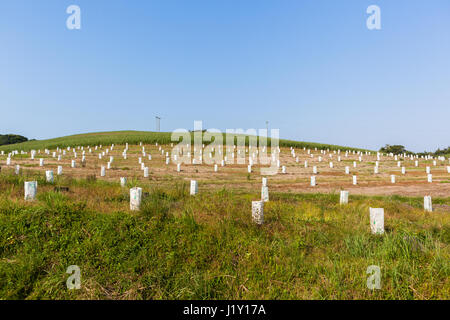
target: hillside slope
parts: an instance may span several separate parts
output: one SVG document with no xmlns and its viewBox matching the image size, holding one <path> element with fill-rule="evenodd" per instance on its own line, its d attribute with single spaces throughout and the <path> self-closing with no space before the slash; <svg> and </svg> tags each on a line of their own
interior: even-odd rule
<svg viewBox="0 0 450 320">
<path fill-rule="evenodd" d="M 176 141 L 171 141 L 171 132 L 162 132 L 134 131 L 123 131 L 103 132 L 79 134 L 44 140 L 29 141 L 22 143 L 0 146 L 0 150 L 7 152 L 14 150 L 19 150 L 28 151 L 34 149 L 42 149 L 46 148 L 51 149 L 58 147 L 64 148 L 69 146 L 73 147 L 78 146 L 108 145 L 113 144 L 119 145 L 127 143 L 132 144 L 137 144 L 141 142 L 148 144 L 152 144 L 157 142 L 160 144 L 168 144 L 172 142 L 176 143 Z M 305 147 L 310 148 L 328 148 L 331 150 L 355 150 L 366 151 L 365 149 L 361 149 L 335 145 L 310 142 L 295 141 L 280 139 L 279 146 L 301 148 Z M 267 144 L 270 146 L 270 137 Z M 224 137 L 224 143 L 226 141 Z"/>
</svg>

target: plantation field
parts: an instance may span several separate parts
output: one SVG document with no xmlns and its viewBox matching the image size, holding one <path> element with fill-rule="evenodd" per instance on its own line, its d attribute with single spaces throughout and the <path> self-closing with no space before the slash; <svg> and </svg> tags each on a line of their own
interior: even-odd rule
<svg viewBox="0 0 450 320">
<path fill-rule="evenodd" d="M 95 175 L 99 178 L 101 165 L 105 167 L 111 156 L 114 158 L 111 167 L 101 179 L 108 181 L 119 181 L 120 177 L 137 180 L 143 183 L 163 185 L 170 187 L 174 182 L 188 181 L 194 179 L 198 181 L 200 189 L 213 189 L 225 187 L 242 190 L 250 190 L 259 189 L 261 184 L 260 168 L 269 166 L 258 164 L 257 158 L 250 174 L 247 170 L 250 153 L 246 148 L 244 163 L 240 164 L 235 161 L 222 167 L 217 161 L 218 169 L 215 173 L 213 164 L 181 164 L 181 171 L 177 172 L 176 162 L 173 157 L 169 133 L 148 133 L 134 132 L 127 138 L 127 132 L 115 132 L 80 135 L 46 141 L 32 141 L 17 145 L 4 146 L 2 150 L 39 150 L 34 160 L 30 160 L 30 153 L 14 155 L 9 166 L 5 166 L 7 153 L 0 157 L 0 165 L 4 172 L 13 172 L 16 164 L 26 171 L 38 171 L 44 174 L 46 170 L 56 171 L 58 165 L 62 165 L 64 175 L 77 178 L 84 178 Z M 286 173 L 281 175 L 281 167 L 276 175 L 270 176 L 270 190 L 280 192 L 311 193 L 333 193 L 344 189 L 353 194 L 378 195 L 392 195 L 446 197 L 450 197 L 450 175 L 447 168 L 450 164 L 449 160 L 443 161 L 437 160 L 434 166 L 432 160 L 418 159 L 418 166 L 409 158 L 401 159 L 401 166 L 405 167 L 406 173 L 402 174 L 397 162 L 392 156 L 382 155 L 379 162 L 379 173 L 375 175 L 373 169 L 377 160 L 376 151 L 369 154 L 362 152 L 360 161 L 355 149 L 343 149 L 344 147 L 324 145 L 305 147 L 290 146 L 288 140 L 280 140 L 280 166 L 286 167 Z M 149 168 L 149 178 L 144 178 L 138 158 Z M 93 142 L 100 142 L 116 143 L 115 148 L 111 151 L 111 145 L 104 144 L 95 151 Z M 130 141 L 126 160 L 122 155 L 126 140 Z M 433 176 L 433 183 L 427 182 L 426 167 L 430 167 L 430 172 Z M 316 186 L 310 187 L 310 177 L 316 175 Z M 60 148 L 65 148 L 66 156 L 56 151 L 58 141 Z M 357 175 L 357 185 L 352 184 L 352 175 Z M 167 166 L 165 161 L 167 151 L 171 159 Z M 291 156 L 289 146 L 294 148 L 296 157 Z M 39 166 L 39 158 L 45 159 L 44 167 Z M 390 176 L 396 175 L 396 184 L 391 183 Z M 148 139 L 152 142 L 143 142 L 141 147 L 139 139 Z M 71 160 L 76 160 L 76 168 L 71 168 Z M 53 156 L 53 152 L 61 157 L 60 162 Z M 83 150 L 85 155 L 85 164 L 81 162 Z M 346 165 L 350 169 L 348 174 L 344 173 Z M 313 174 L 313 166 L 317 167 L 317 174 Z M 75 146 L 86 146 L 82 151 Z M 155 140 L 168 142 L 163 145 Z M 347 155 L 343 154 L 347 150 L 352 150 Z M 48 154 L 44 153 L 44 148 L 48 148 Z M 328 163 L 333 161 L 333 169 Z M 309 162 L 305 169 L 304 161 Z M 144 147 L 146 155 L 141 154 Z M 102 160 L 97 156 L 103 154 Z M 153 160 L 147 159 L 150 154 Z M 296 142 L 302 146 L 304 142 Z M 92 147 L 90 153 L 87 146 Z M 78 154 L 75 159 L 74 150 Z M 224 146 L 224 156 L 227 149 Z M 335 150 L 342 150 L 339 154 Z"/>
<path fill-rule="evenodd" d="M 267 176 L 270 200 L 264 203 L 264 224 L 256 225 L 252 220 L 252 201 L 261 199 L 261 168 L 269 166 L 255 162 L 249 174 L 247 165 L 254 150 L 245 147 L 245 163 L 217 163 L 217 172 L 212 164 L 182 163 L 178 173 L 169 133 L 117 132 L 80 135 L 0 147 L 6 153 L 0 157 L 0 298 L 9 299 L 448 299 L 450 295 L 450 217 L 450 187 L 449 160 L 415 159 L 382 155 L 344 147 L 280 140 L 278 174 Z M 384 235 L 373 235 L 370 230 L 368 210 L 372 208 L 384 208 L 385 230 Z M 68 291 L 66 268 L 75 264 L 81 269 L 81 289 Z M 381 268 L 381 290 L 367 289 L 367 268 L 373 264 Z M 141 186 L 144 195 L 140 210 L 130 211 L 130 187 Z M 38 181 L 37 198 L 33 201 L 24 201 L 24 181 Z M 340 190 L 349 190 L 349 204 L 339 205 Z M 432 196 L 433 212 L 424 212 L 424 198 L 428 195 Z M 199 191 L 194 197 L 189 195 L 190 180 L 198 181 Z M 45 173 L 48 169 L 54 172 L 54 183 L 47 182 Z M 110 161 L 110 167 L 102 177 L 100 168 Z M 18 149 L 7 166 L 7 153 Z M 127 177 L 127 186 L 120 186 L 120 177 Z M 427 181 L 427 166 L 432 174 L 432 182 Z M 310 186 L 311 175 L 316 177 L 316 186 Z M 144 178 L 143 166 L 149 168 L 149 176 Z M 372 171 L 378 160 L 379 174 Z M 56 175 L 58 165 L 62 167 L 62 175 Z M 127 142 L 126 160 L 122 155 Z M 352 176 L 357 176 L 357 183 L 353 185 Z M 31 149 L 37 152 L 31 160 Z M 204 161 L 211 156 L 205 151 Z M 238 150 L 232 152 L 238 159 Z"/>
</svg>

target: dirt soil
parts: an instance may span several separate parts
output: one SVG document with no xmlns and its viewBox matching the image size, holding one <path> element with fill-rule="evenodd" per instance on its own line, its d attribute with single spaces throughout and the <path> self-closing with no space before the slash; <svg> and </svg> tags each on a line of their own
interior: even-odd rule
<svg viewBox="0 0 450 320">
<path fill-rule="evenodd" d="M 373 169 L 377 158 L 376 154 L 369 155 L 363 154 L 360 162 L 358 154 L 349 153 L 346 157 L 345 150 L 339 153 L 311 150 L 311 154 L 302 149 L 296 149 L 294 158 L 288 148 L 281 148 L 279 174 L 267 177 L 270 190 L 275 192 L 322 193 L 335 193 L 345 189 L 352 194 L 369 195 L 396 195 L 421 197 L 427 195 L 444 198 L 450 197 L 450 175 L 447 171 L 450 161 L 438 161 L 434 167 L 432 160 L 419 159 L 419 166 L 415 167 L 414 160 L 399 158 L 400 164 L 393 157 L 382 156 L 379 161 L 379 174 L 374 174 Z M 259 191 L 261 186 L 260 166 L 256 162 L 252 169 L 252 174 L 247 172 L 248 159 L 250 152 L 246 152 L 247 160 L 245 164 L 227 164 L 222 167 L 218 161 L 218 172 L 214 172 L 214 164 L 204 164 L 199 165 L 181 164 L 181 172 L 177 172 L 173 156 L 169 165 L 165 164 L 166 152 L 173 153 L 170 145 L 161 146 L 164 154 L 154 145 L 129 145 L 126 161 L 122 156 L 124 146 L 116 144 L 115 149 L 106 153 L 107 146 L 95 150 L 92 146 L 92 153 L 85 147 L 86 165 L 81 166 L 82 149 L 76 148 L 77 158 L 75 158 L 73 150 L 66 150 L 66 156 L 60 150 L 56 153 L 62 155 L 61 162 L 52 157 L 53 149 L 46 155 L 43 150 L 36 154 L 34 161 L 30 159 L 30 154 L 12 156 L 11 166 L 6 166 L 6 155 L 0 157 L 1 171 L 14 171 L 15 165 L 20 165 L 22 171 L 38 171 L 45 175 L 44 170 L 53 170 L 55 177 L 58 164 L 63 166 L 63 175 L 78 178 L 84 178 L 95 175 L 97 179 L 119 182 L 119 178 L 137 179 L 141 184 L 172 184 L 178 181 L 198 180 L 200 189 L 216 189 L 225 187 L 231 189 Z M 100 167 L 108 163 L 110 155 L 114 157 L 111 168 L 106 170 L 106 177 L 100 177 Z M 149 178 L 144 178 L 138 160 L 139 156 L 149 169 Z M 430 167 L 434 182 L 427 182 L 426 166 Z M 310 178 L 316 175 L 316 186 L 310 187 Z M 356 186 L 352 184 L 352 175 L 357 175 L 358 182 Z M 45 158 L 45 167 L 39 167 L 39 158 Z M 391 184 L 390 175 L 396 175 L 396 184 Z M 76 160 L 76 168 L 71 168 L 71 160 Z M 281 166 L 286 166 L 286 174 L 281 174 Z M 406 167 L 406 174 L 401 174 L 401 166 Z M 313 175 L 313 166 L 317 166 L 318 173 Z M 345 174 L 345 166 L 349 166 L 350 174 Z M 146 156 L 142 156 L 142 147 L 146 148 Z M 98 156 L 102 152 L 106 152 L 100 160 Z M 152 160 L 148 160 L 148 154 L 152 154 Z M 304 161 L 309 163 L 305 169 Z M 333 161 L 333 168 L 328 164 Z M 297 163 L 295 157 L 299 157 Z"/>
</svg>

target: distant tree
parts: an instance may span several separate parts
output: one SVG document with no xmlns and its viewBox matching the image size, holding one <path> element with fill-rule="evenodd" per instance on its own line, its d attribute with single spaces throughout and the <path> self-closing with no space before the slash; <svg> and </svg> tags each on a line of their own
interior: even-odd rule
<svg viewBox="0 0 450 320">
<path fill-rule="evenodd" d="M 405 147 L 401 145 L 392 145 L 386 144 L 385 147 L 380 148 L 380 152 L 386 153 L 401 154 L 405 153 L 409 154 L 413 153 L 405 149 Z"/>
<path fill-rule="evenodd" d="M 0 145 L 5 145 L 19 143 L 23 142 L 28 141 L 28 138 L 18 135 L 11 134 L 8 134 L 4 135 L 0 135 Z"/>
<path fill-rule="evenodd" d="M 400 145 L 392 145 L 386 144 L 386 146 L 379 149 L 381 150 L 378 151 L 385 153 L 401 154 L 405 153 L 408 154 L 412 154 L 420 156 L 441 156 L 450 155 L 450 147 L 448 147 L 444 149 L 438 149 L 434 152 L 425 151 L 417 153 L 416 153 L 406 150 L 404 146 Z"/>
<path fill-rule="evenodd" d="M 447 149 L 442 149 L 442 150 L 438 148 L 435 152 L 434 154 L 437 156 L 450 154 L 450 147 L 445 148 Z"/>
</svg>

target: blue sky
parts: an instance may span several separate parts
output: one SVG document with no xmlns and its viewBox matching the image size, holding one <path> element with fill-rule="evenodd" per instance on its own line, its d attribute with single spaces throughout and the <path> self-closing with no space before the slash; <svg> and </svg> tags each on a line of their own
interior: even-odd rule
<svg viewBox="0 0 450 320">
<path fill-rule="evenodd" d="M 336 0 L 177 0 L 140 1 L 104 0 L 1 0 L 0 5 L 0 133 L 15 133 L 38 139 L 49 138 L 78 133 L 112 130 L 155 130 L 155 115 L 162 115 L 161 130 L 170 131 L 179 128 L 192 129 L 194 120 L 203 120 L 205 128 L 265 128 L 265 121 L 269 120 L 271 128 L 279 128 L 282 138 L 378 149 L 385 144 L 402 144 L 412 151 L 432 150 L 450 145 L 450 0 L 398 0 L 394 1 Z M 81 30 L 67 30 L 66 25 L 66 9 L 71 3 L 81 7 Z M 367 7 L 373 4 L 380 6 L 382 29 L 369 31 L 366 26 Z"/>
</svg>

